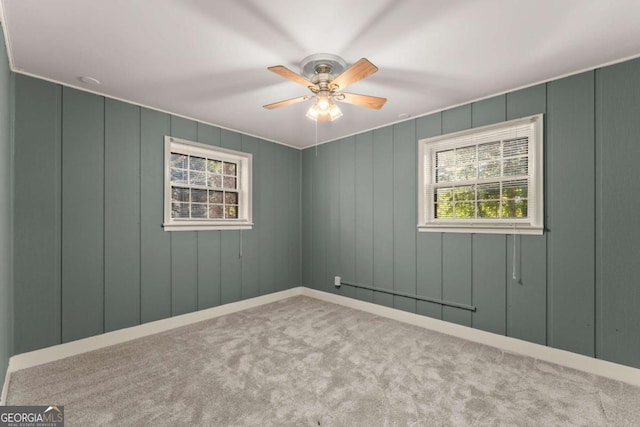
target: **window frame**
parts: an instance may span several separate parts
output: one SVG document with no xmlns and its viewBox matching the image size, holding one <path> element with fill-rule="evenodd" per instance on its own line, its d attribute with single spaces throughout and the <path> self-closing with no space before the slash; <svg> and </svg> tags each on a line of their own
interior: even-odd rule
<svg viewBox="0 0 640 427">
<path fill-rule="evenodd" d="M 544 120 L 543 113 L 486 126 L 418 140 L 418 230 L 422 232 L 490 233 L 497 234 L 511 234 L 516 232 L 520 234 L 539 235 L 544 233 Z M 529 128 L 528 141 L 528 166 L 529 182 L 527 200 L 533 200 L 533 206 L 528 212 L 528 217 L 520 219 L 512 218 L 499 219 L 461 218 L 434 218 L 434 198 L 432 154 L 439 149 L 448 148 L 459 148 L 491 141 L 490 136 L 510 130 L 521 129 L 525 126 Z M 473 138 L 476 142 L 470 143 Z"/>
<path fill-rule="evenodd" d="M 190 141 L 169 136 L 165 136 L 164 163 L 164 218 L 163 227 L 165 231 L 228 230 L 244 230 L 251 229 L 253 225 L 252 216 L 252 154 Z M 237 166 L 238 219 L 176 219 L 171 216 L 172 197 L 171 172 L 171 152 L 175 152 L 186 155 L 203 157 L 215 160 L 234 162 Z M 191 187 L 188 183 L 185 187 Z"/>
</svg>

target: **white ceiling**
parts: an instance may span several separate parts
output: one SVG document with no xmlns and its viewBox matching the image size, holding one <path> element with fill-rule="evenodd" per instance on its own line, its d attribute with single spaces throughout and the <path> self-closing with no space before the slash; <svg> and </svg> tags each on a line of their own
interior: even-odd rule
<svg viewBox="0 0 640 427">
<path fill-rule="evenodd" d="M 380 68 L 378 73 L 349 87 L 347 91 L 389 98 L 380 111 L 340 103 L 344 116 L 335 122 L 317 124 L 320 143 L 396 122 L 402 112 L 414 117 L 462 103 L 627 58 L 640 55 L 640 0 L 326 0 L 320 1 L 294 0 L 1 0 L 12 69 L 41 77 L 297 147 L 315 144 L 315 123 L 304 116 L 310 101 L 274 110 L 265 110 L 262 105 L 307 94 L 306 89 L 267 70 L 268 65 L 285 65 L 298 73 L 300 61 L 309 54 L 324 52 L 337 54 L 351 64 L 364 56 Z M 102 82 L 98 87 L 79 82 L 79 76 L 91 76 Z"/>
</svg>

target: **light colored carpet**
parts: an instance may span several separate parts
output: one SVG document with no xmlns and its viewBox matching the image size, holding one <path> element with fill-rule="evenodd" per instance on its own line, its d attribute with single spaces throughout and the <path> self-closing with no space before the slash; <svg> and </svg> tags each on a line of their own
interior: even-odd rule
<svg viewBox="0 0 640 427">
<path fill-rule="evenodd" d="M 67 426 L 117 425 L 128 426 L 168 425 L 353 426 L 549 426 L 572 425 L 597 426 L 640 426 L 640 388 L 523 357 L 304 296 L 285 300 L 77 356 L 12 373 L 7 404 L 64 404 Z"/>
</svg>

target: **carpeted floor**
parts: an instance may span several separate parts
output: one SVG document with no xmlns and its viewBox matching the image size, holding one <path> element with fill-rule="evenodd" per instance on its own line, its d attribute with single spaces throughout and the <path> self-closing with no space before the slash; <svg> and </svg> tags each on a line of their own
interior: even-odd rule
<svg viewBox="0 0 640 427">
<path fill-rule="evenodd" d="M 121 426 L 177 425 L 236 426 L 551 426 L 572 425 L 597 426 L 640 426 L 640 388 L 531 359 L 307 297 L 292 298 L 66 359 L 12 373 L 6 404 L 65 404 L 66 426 L 116 425 Z"/>
</svg>

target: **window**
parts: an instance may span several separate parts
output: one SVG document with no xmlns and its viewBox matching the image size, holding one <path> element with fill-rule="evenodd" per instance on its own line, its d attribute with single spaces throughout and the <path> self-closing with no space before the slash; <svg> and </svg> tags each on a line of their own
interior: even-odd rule
<svg viewBox="0 0 640 427">
<path fill-rule="evenodd" d="M 509 233 L 517 230 L 521 234 L 543 234 L 543 117 L 541 114 L 525 118 L 441 136 L 419 140 L 419 230 L 482 233 Z"/>
<path fill-rule="evenodd" d="M 251 192 L 251 182 L 252 154 L 196 143 L 167 136 L 165 140 L 165 178 L 164 229 L 168 231 L 193 230 L 250 229 L 252 225 Z"/>
</svg>

